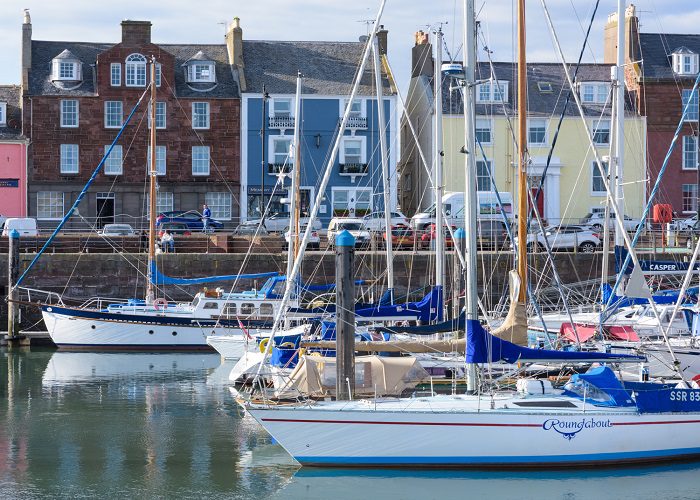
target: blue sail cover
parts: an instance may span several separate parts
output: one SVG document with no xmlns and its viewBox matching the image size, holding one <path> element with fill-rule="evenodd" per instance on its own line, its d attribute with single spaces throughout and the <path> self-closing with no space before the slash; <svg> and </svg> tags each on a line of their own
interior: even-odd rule
<svg viewBox="0 0 700 500">
<path fill-rule="evenodd" d="M 612 361 L 644 362 L 647 358 L 639 356 L 594 352 L 549 350 L 543 349 L 534 349 L 520 346 L 494 336 L 487 332 L 477 320 L 467 320 L 466 357 L 466 363 L 484 363 L 504 361 L 510 363 L 515 363 L 521 361 L 560 361 L 579 362 Z"/>
<path fill-rule="evenodd" d="M 654 293 L 653 298 L 656 304 L 675 304 L 678 298 L 679 290 L 667 290 Z M 616 294 L 612 299 L 612 303 L 619 307 L 625 307 L 633 305 L 648 304 L 649 300 L 645 298 L 637 298 L 622 296 Z M 608 303 L 612 293 L 612 287 L 605 283 L 602 287 L 602 304 Z M 696 302 L 698 293 L 698 287 L 694 287 L 686 289 L 686 302 Z"/>
<path fill-rule="evenodd" d="M 274 272 L 251 274 L 223 275 L 198 278 L 175 278 L 164 275 L 160 273 L 155 262 L 151 262 L 151 281 L 153 285 L 193 285 L 221 281 L 225 281 L 241 279 L 260 279 L 278 276 L 278 272 Z"/>
<path fill-rule="evenodd" d="M 689 262 L 661 260 L 639 260 L 640 266 L 644 274 L 652 275 L 675 274 L 685 274 L 689 269 Z M 628 254 L 627 248 L 615 246 L 615 267 L 616 273 L 620 273 L 620 271 Z M 624 271 L 624 274 L 631 274 L 634 265 L 631 261 Z M 700 262 L 696 262 L 693 272 L 700 272 Z"/>
<path fill-rule="evenodd" d="M 458 331 L 463 331 L 465 327 L 466 315 L 464 311 L 463 311 L 458 318 L 451 319 L 443 322 L 431 325 L 427 325 L 400 327 L 401 326 L 382 327 L 377 330 L 390 333 L 399 333 L 417 335 L 431 335 L 439 333 L 446 333 Z"/>
</svg>

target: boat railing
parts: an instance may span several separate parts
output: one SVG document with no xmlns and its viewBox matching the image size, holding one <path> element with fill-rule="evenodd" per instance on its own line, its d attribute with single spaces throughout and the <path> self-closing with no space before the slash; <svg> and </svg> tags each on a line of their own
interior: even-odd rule
<svg viewBox="0 0 700 500">
<path fill-rule="evenodd" d="M 137 301 L 133 299 L 116 298 L 106 297 L 90 297 L 79 305 L 79 308 L 84 309 L 96 309 L 100 310 L 109 308 L 111 306 L 116 306 L 121 307 L 131 305 L 143 305 L 143 301 Z"/>
<path fill-rule="evenodd" d="M 65 305 L 60 294 L 51 291 L 36 289 L 25 287 L 18 287 L 19 293 L 19 300 L 32 303 L 63 306 Z"/>
</svg>

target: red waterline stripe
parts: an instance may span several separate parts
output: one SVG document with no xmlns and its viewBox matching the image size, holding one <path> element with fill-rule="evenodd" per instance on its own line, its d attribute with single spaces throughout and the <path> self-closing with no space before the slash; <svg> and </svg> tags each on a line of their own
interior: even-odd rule
<svg viewBox="0 0 700 500">
<path fill-rule="evenodd" d="M 448 422 L 444 423 L 428 422 L 400 422 L 395 421 L 389 422 L 365 421 L 327 420 L 295 419 L 261 418 L 261 421 L 268 422 L 308 423 L 329 424 L 352 424 L 375 425 L 396 425 L 419 426 L 456 426 L 479 427 L 541 427 L 543 424 L 510 424 L 488 423 L 460 423 Z M 683 421 L 663 421 L 655 422 L 651 421 L 643 422 L 628 422 L 612 423 L 612 426 L 656 425 L 685 424 L 700 423 L 700 420 L 687 420 Z"/>
</svg>

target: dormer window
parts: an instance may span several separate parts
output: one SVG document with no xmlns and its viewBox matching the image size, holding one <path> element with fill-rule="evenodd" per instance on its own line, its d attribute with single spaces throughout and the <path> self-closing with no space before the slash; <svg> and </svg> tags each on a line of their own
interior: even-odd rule
<svg viewBox="0 0 700 500">
<path fill-rule="evenodd" d="M 52 81 L 59 81 L 78 82 L 82 80 L 82 76 L 81 71 L 82 65 L 79 59 L 73 55 L 70 51 L 65 50 L 52 60 Z"/>
<path fill-rule="evenodd" d="M 205 83 L 216 82 L 215 63 L 201 51 L 197 53 L 182 66 L 186 66 L 187 82 L 190 83 Z"/>
<path fill-rule="evenodd" d="M 674 73 L 678 75 L 695 75 L 698 73 L 699 55 L 693 52 L 686 47 L 681 47 L 672 52 L 672 64 Z"/>
<path fill-rule="evenodd" d="M 125 71 L 125 84 L 129 87 L 146 87 L 146 64 L 147 62 L 146 57 L 140 54 L 131 54 L 126 58 Z"/>
<path fill-rule="evenodd" d="M 504 102 L 508 102 L 508 81 L 504 80 L 497 81 L 492 81 L 481 83 L 477 85 L 476 98 L 476 103 L 494 103 L 499 104 Z"/>
<path fill-rule="evenodd" d="M 0 126 L 6 126 L 7 120 L 6 114 L 7 112 L 7 106 L 6 102 L 0 102 Z"/>
<path fill-rule="evenodd" d="M 604 104 L 607 102 L 610 91 L 610 84 L 606 82 L 582 82 L 580 85 L 580 93 L 581 101 L 586 104 Z"/>
</svg>

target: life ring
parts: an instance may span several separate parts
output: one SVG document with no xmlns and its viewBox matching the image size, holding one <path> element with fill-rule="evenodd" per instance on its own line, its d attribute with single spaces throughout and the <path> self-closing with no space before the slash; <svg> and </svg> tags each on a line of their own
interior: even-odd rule
<svg viewBox="0 0 700 500">
<path fill-rule="evenodd" d="M 292 342 L 283 342 L 279 347 L 279 348 L 284 349 L 295 349 L 296 347 L 294 343 Z"/>
<path fill-rule="evenodd" d="M 165 298 L 159 298 L 154 301 L 153 305 L 156 310 L 164 310 L 167 308 L 168 302 Z"/>
<path fill-rule="evenodd" d="M 259 344 L 259 348 L 260 352 L 264 354 L 267 350 L 267 346 L 269 342 L 269 338 L 265 338 L 261 340 Z"/>
</svg>

